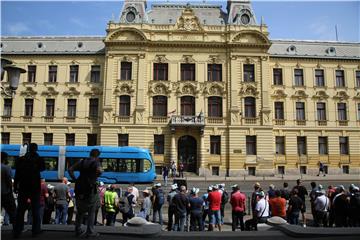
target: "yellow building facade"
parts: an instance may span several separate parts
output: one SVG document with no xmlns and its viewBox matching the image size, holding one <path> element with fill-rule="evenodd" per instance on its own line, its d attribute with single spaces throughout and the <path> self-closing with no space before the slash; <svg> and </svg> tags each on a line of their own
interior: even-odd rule
<svg viewBox="0 0 360 240">
<path fill-rule="evenodd" d="M 226 14 L 219 6 L 211 4 L 188 5 L 178 4 L 154 4 L 150 10 L 146 10 L 146 1 L 124 1 L 119 22 L 109 21 L 105 37 L 3 37 L 1 46 L 2 56 L 28 71 L 20 77 L 20 85 L 14 98 L 2 94 L 0 106 L 2 116 L 1 129 L 2 143 L 19 144 L 30 141 L 40 144 L 69 145 L 125 145 L 145 147 L 152 150 L 157 167 L 182 162 L 186 170 L 202 176 L 207 175 L 236 176 L 247 175 L 298 174 L 317 174 L 319 161 L 324 163 L 329 174 L 360 173 L 360 43 L 271 40 L 265 23 L 257 24 L 251 5 L 248 1 L 228 1 Z M 6 88 L 9 84 L 3 80 L 1 85 Z"/>
</svg>

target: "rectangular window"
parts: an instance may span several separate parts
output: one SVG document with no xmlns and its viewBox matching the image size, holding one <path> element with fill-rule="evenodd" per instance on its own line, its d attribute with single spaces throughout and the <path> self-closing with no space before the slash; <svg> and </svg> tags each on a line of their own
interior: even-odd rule
<svg viewBox="0 0 360 240">
<path fill-rule="evenodd" d="M 317 105 L 317 120 L 320 121 L 326 121 L 327 117 L 326 119 L 326 103 L 322 102 L 318 102 Z"/>
<path fill-rule="evenodd" d="M 300 166 L 300 174 L 307 174 L 307 167 L 305 166 Z"/>
<path fill-rule="evenodd" d="M 284 175 L 285 173 L 285 166 L 278 166 L 278 174 Z"/>
<path fill-rule="evenodd" d="M 357 104 L 357 109 L 358 121 L 360 121 L 360 103 Z"/>
<path fill-rule="evenodd" d="M 66 134 L 66 146 L 75 146 L 75 134 Z"/>
<path fill-rule="evenodd" d="M 281 155 L 285 155 L 285 137 L 283 136 L 276 136 L 276 154 Z"/>
<path fill-rule="evenodd" d="M 280 68 L 274 68 L 273 71 L 273 84 L 276 85 L 283 85 L 283 78 L 282 69 Z"/>
<path fill-rule="evenodd" d="M 97 134 L 87 134 L 87 146 L 94 146 L 98 145 L 97 142 Z"/>
<path fill-rule="evenodd" d="M 344 70 L 337 70 L 335 71 L 336 77 L 336 87 L 345 87 L 345 83 Z"/>
<path fill-rule="evenodd" d="M 255 176 L 256 174 L 256 167 L 248 167 L 248 175 L 251 176 Z"/>
<path fill-rule="evenodd" d="M 34 100 L 32 99 L 25 99 L 25 116 L 30 117 L 34 116 L 33 115 L 33 106 Z"/>
<path fill-rule="evenodd" d="M 31 142 L 31 133 L 22 133 L 22 138 L 23 142 L 22 140 L 22 145 L 26 144 L 30 144 Z"/>
<path fill-rule="evenodd" d="M 46 99 L 46 117 L 52 117 L 54 116 L 55 104 L 55 99 Z"/>
<path fill-rule="evenodd" d="M 153 76 L 155 81 L 156 80 L 168 80 L 168 63 L 154 63 Z"/>
<path fill-rule="evenodd" d="M 154 135 L 154 154 L 164 154 L 164 135 Z"/>
<path fill-rule="evenodd" d="M 305 119 L 305 103 L 303 102 L 296 102 L 296 120 L 300 121 L 304 121 Z"/>
<path fill-rule="evenodd" d="M 342 155 L 348 155 L 349 153 L 349 142 L 348 137 L 339 137 L 340 153 Z"/>
<path fill-rule="evenodd" d="M 128 146 L 128 134 L 118 134 L 118 146 Z"/>
<path fill-rule="evenodd" d="M 120 79 L 123 80 L 131 80 L 132 78 L 132 63 L 130 62 L 121 62 L 121 70 Z"/>
<path fill-rule="evenodd" d="M 74 83 L 78 82 L 78 76 L 79 66 L 77 65 L 71 65 L 70 68 L 70 75 L 69 82 Z"/>
<path fill-rule="evenodd" d="M 8 132 L 1 132 L 1 144 L 10 144 L 10 133 Z"/>
<path fill-rule="evenodd" d="M 222 65 L 220 64 L 208 64 L 208 81 L 222 81 Z"/>
<path fill-rule="evenodd" d="M 328 137 L 318 137 L 318 146 L 319 154 L 322 155 L 328 155 Z"/>
<path fill-rule="evenodd" d="M 100 65 L 92 65 L 91 68 L 91 75 L 90 82 L 95 83 L 99 83 L 100 81 Z"/>
<path fill-rule="evenodd" d="M 256 118 L 256 101 L 254 97 L 246 97 L 244 101 L 245 101 L 245 118 Z"/>
<path fill-rule="evenodd" d="M 51 133 L 44 133 L 44 145 L 53 145 L 53 134 Z"/>
<path fill-rule="evenodd" d="M 341 121 L 346 121 L 347 119 L 346 104 L 347 103 L 339 103 L 337 104 L 338 110 L 338 120 Z"/>
<path fill-rule="evenodd" d="M 57 82 L 57 67 L 56 65 L 53 65 L 49 66 L 49 77 L 48 82 L 54 83 Z"/>
<path fill-rule="evenodd" d="M 360 71 L 356 71 L 356 87 L 359 88 L 360 88 Z"/>
<path fill-rule="evenodd" d="M 75 99 L 68 99 L 68 106 L 67 117 L 70 118 L 75 118 L 76 116 L 77 100 Z"/>
<path fill-rule="evenodd" d="M 220 170 L 218 166 L 213 166 L 212 169 L 212 176 L 219 176 L 220 172 Z"/>
<path fill-rule="evenodd" d="M 256 143 L 256 136 L 246 136 L 246 154 L 249 155 L 255 155 L 257 154 Z"/>
<path fill-rule="evenodd" d="M 98 116 L 99 100 L 98 98 L 93 98 L 89 100 L 89 118 L 97 118 Z"/>
<path fill-rule="evenodd" d="M 8 99 L 6 98 L 4 99 L 4 103 L 3 116 L 6 117 L 11 117 L 12 113 L 12 99 Z"/>
<path fill-rule="evenodd" d="M 323 87 L 325 86 L 324 71 L 323 69 L 316 69 L 315 72 L 315 83 L 317 87 Z"/>
<path fill-rule="evenodd" d="M 220 155 L 221 153 L 221 136 L 210 136 L 210 154 Z"/>
<path fill-rule="evenodd" d="M 222 117 L 222 98 L 220 97 L 209 97 L 208 100 L 208 116 L 211 117 Z"/>
<path fill-rule="evenodd" d="M 181 81 L 195 81 L 195 64 L 186 64 L 182 63 L 181 66 Z"/>
<path fill-rule="evenodd" d="M 279 119 L 283 120 L 284 118 L 284 103 L 282 102 L 275 102 L 275 119 Z"/>
<path fill-rule="evenodd" d="M 304 82 L 303 69 L 294 69 L 295 85 L 296 86 L 304 86 Z"/>
<path fill-rule="evenodd" d="M 130 96 L 124 95 L 122 96 L 120 96 L 120 104 L 119 115 L 122 116 L 130 116 Z"/>
<path fill-rule="evenodd" d="M 244 71 L 244 82 L 254 82 L 255 80 L 255 71 L 254 64 L 245 64 L 243 65 Z"/>
<path fill-rule="evenodd" d="M 153 99 L 153 116 L 160 117 L 166 117 L 167 115 L 167 97 L 165 96 L 154 96 Z"/>
<path fill-rule="evenodd" d="M 342 169 L 343 174 L 349 174 L 349 165 L 344 165 L 343 164 Z"/>
<path fill-rule="evenodd" d="M 307 155 L 307 142 L 306 137 L 300 136 L 298 136 L 297 139 L 297 144 L 298 154 L 299 156 L 303 155 Z"/>
<path fill-rule="evenodd" d="M 36 66 L 34 65 L 29 65 L 28 68 L 28 81 L 29 83 L 33 83 L 36 82 Z"/>
</svg>

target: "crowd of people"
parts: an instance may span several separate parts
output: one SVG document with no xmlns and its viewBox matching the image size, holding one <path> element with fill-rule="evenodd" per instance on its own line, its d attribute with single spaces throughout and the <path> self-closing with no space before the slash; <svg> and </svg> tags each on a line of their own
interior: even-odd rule
<svg viewBox="0 0 360 240">
<path fill-rule="evenodd" d="M 222 231 L 225 217 L 225 204 L 231 204 L 231 221 L 232 231 L 257 230 L 258 223 L 265 223 L 268 218 L 275 216 L 283 218 L 290 224 L 301 225 L 305 227 L 308 222 L 304 213 L 311 211 L 314 227 L 360 227 L 360 188 L 352 184 L 348 189 L 341 185 L 336 187 L 330 186 L 326 189 L 312 181 L 310 193 L 299 179 L 291 190 L 286 182 L 280 189 L 271 183 L 266 191 L 259 183 L 255 183 L 253 192 L 247 197 L 238 184 L 232 185 L 230 194 L 227 192 L 224 183 L 209 186 L 204 194 L 200 195 L 200 189 L 195 187 L 188 189 L 186 185 L 173 183 L 167 193 L 159 182 L 141 191 L 133 184 L 127 187 L 124 191 L 116 184 L 106 185 L 102 182 L 97 182 L 97 178 L 101 175 L 101 169 L 98 157 L 100 152 L 94 148 L 88 159 L 81 161 L 70 167 L 69 173 L 76 186 L 64 177 L 61 183 L 46 185 L 45 180 L 40 178 L 40 173 L 44 168 L 44 162 L 37 156 L 37 144 L 30 144 L 28 152 L 16 162 L 16 173 L 13 180 L 10 167 L 6 163 L 6 153 L 1 153 L 2 195 L 2 207 L 6 211 L 5 223 L 13 223 L 14 237 L 19 237 L 24 229 L 24 214 L 28 210 L 28 218 L 27 223 L 32 225 L 32 232 L 34 236 L 41 233 L 41 224 L 74 224 L 76 236 L 98 236 L 93 225 L 101 225 L 114 226 L 117 221 L 124 223 L 136 216 L 161 225 L 168 231 Z M 165 227 L 163 219 L 165 206 L 167 206 L 168 221 Z M 176 176 L 176 170 L 175 166 L 170 166 L 171 176 Z M 244 222 L 244 217 L 251 209 L 251 215 Z M 306 201 L 310 201 L 310 210 L 306 210 Z M 80 171 L 80 176 L 76 178 L 73 171 Z M 82 223 L 87 226 L 86 231 L 81 228 Z M 73 222 L 75 211 L 77 216 Z"/>
</svg>

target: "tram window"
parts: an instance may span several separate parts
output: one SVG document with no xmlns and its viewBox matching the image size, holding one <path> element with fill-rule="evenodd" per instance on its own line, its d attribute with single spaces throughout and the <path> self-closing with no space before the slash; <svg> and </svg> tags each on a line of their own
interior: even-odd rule
<svg viewBox="0 0 360 240">
<path fill-rule="evenodd" d="M 143 164 L 143 169 L 142 167 L 143 171 L 144 172 L 148 172 L 151 168 L 151 162 L 149 160 L 145 159 L 144 160 L 140 162 Z"/>
<path fill-rule="evenodd" d="M 119 159 L 101 159 L 101 165 L 104 172 L 113 172 L 118 171 L 118 165 L 117 160 Z"/>
<path fill-rule="evenodd" d="M 67 170 L 77 162 L 78 162 L 85 159 L 86 158 L 66 158 L 66 162 L 65 169 Z"/>
<path fill-rule="evenodd" d="M 44 159 L 45 165 L 45 170 L 48 171 L 57 171 L 58 165 L 58 159 L 54 157 L 42 157 L 43 161 Z"/>
</svg>

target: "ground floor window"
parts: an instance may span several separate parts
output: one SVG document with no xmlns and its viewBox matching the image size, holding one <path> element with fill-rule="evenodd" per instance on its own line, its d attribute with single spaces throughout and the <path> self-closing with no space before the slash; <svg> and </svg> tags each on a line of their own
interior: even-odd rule
<svg viewBox="0 0 360 240">
<path fill-rule="evenodd" d="M 256 167 L 249 167 L 248 170 L 248 175 L 253 176 L 257 175 L 256 174 Z"/>
<path fill-rule="evenodd" d="M 342 166 L 343 174 L 349 174 L 349 166 L 348 165 L 344 165 Z"/>
<path fill-rule="evenodd" d="M 278 169 L 278 174 L 285 174 L 285 166 L 278 166 L 277 171 Z"/>
<path fill-rule="evenodd" d="M 307 174 L 307 167 L 305 166 L 300 166 L 300 174 Z"/>
<path fill-rule="evenodd" d="M 212 167 L 212 175 L 215 176 L 219 176 L 219 168 L 217 165 L 216 167 Z"/>
</svg>

